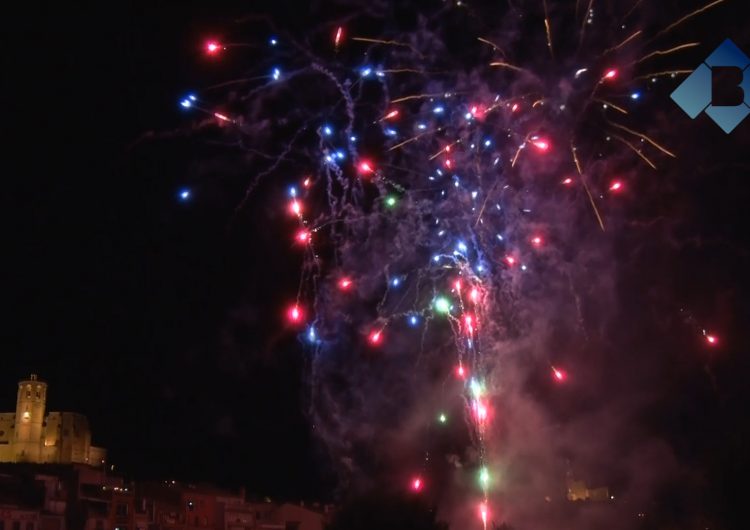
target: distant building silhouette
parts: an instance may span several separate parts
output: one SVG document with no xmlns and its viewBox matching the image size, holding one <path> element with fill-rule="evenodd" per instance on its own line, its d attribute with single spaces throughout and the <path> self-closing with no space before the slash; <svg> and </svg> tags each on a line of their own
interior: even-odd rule
<svg viewBox="0 0 750 530">
<path fill-rule="evenodd" d="M 333 510 L 331 505 L 262 501 L 249 501 L 243 488 L 240 492 L 226 491 L 210 485 L 196 485 L 170 481 L 126 483 L 123 478 L 109 473 L 105 465 L 105 450 L 91 445 L 91 435 L 86 417 L 75 413 L 46 412 L 47 385 L 33 375 L 20 382 L 15 413 L 0 413 L 0 530 L 323 530 Z"/>
<path fill-rule="evenodd" d="M 579 480 L 574 478 L 569 466 L 566 476 L 566 496 L 569 501 L 584 501 L 605 502 L 611 500 L 608 487 L 589 488 L 583 480 Z"/>
<path fill-rule="evenodd" d="M 16 408 L 15 412 L 0 413 L 0 462 L 50 464 L 85 464 L 96 467 L 104 467 L 107 450 L 91 445 L 91 433 L 87 418 L 81 414 L 70 412 L 46 412 L 47 385 L 33 374 L 27 379 L 19 382 Z"/>
</svg>

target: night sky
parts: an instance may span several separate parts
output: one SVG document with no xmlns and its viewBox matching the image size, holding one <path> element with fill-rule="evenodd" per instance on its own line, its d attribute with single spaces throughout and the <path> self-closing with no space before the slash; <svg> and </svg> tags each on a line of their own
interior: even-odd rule
<svg viewBox="0 0 750 530">
<path fill-rule="evenodd" d="M 89 6 L 54 4 L 3 18 L 4 47 L 4 260 L 7 265 L 0 370 L 0 411 L 14 410 L 17 379 L 36 373 L 50 384 L 48 409 L 86 413 L 97 445 L 108 447 L 110 460 L 126 477 L 140 479 L 172 478 L 248 487 L 254 494 L 328 499 L 334 491 L 333 465 L 309 429 L 305 353 L 280 322 L 286 300 L 295 293 L 299 262 L 286 243 L 288 229 L 267 219 L 266 196 L 254 195 L 238 215 L 233 212 L 242 196 L 242 174 L 201 160 L 232 157 L 224 147 L 203 143 L 181 132 L 187 125 L 175 102 L 184 90 L 231 78 L 238 64 L 209 62 L 200 54 L 199 43 L 248 10 L 237 2 L 106 2 Z M 666 186 L 642 183 L 643 200 L 631 203 L 614 242 L 621 321 L 611 329 L 609 360 L 597 361 L 581 371 L 607 381 L 556 404 L 561 416 L 606 392 L 632 388 L 651 405 L 636 418 L 640 430 L 665 441 L 699 486 L 665 493 L 661 500 L 679 507 L 697 497 L 717 520 L 732 521 L 743 504 L 741 486 L 747 482 L 749 437 L 747 413 L 750 333 L 748 268 L 750 247 L 744 219 L 750 198 L 747 157 L 750 120 L 727 136 L 704 116 L 692 122 L 683 113 L 667 113 L 680 155 L 676 171 L 685 175 Z M 728 8 L 707 18 L 696 32 L 705 43 L 685 63 L 696 64 L 726 36 L 748 51 L 747 25 Z M 323 22 L 336 9 L 275 4 L 252 8 L 295 30 L 312 21 Z M 723 343 L 715 351 L 703 348 L 682 308 L 717 332 Z M 195 198 L 183 204 L 176 194 L 187 185 Z M 174 131 L 165 139 L 153 142 L 150 131 Z"/>
<path fill-rule="evenodd" d="M 5 22 L 15 37 L 4 64 L 15 73 L 4 78 L 13 119 L 11 156 L 19 162 L 8 165 L 6 263 L 10 263 L 0 389 L 4 411 L 14 409 L 15 381 L 34 372 L 50 384 L 49 408 L 84 412 L 91 422 L 95 443 L 107 447 L 115 467 L 128 477 L 208 480 L 231 486 L 245 484 L 259 494 L 316 497 L 325 466 L 320 467 L 303 413 L 301 362 L 291 339 L 275 337 L 267 331 L 278 324 L 273 301 L 295 270 L 278 256 L 267 267 L 251 246 L 273 238 L 270 230 L 257 232 L 248 222 L 227 228 L 234 197 L 222 196 L 221 187 L 208 183 L 205 197 L 195 206 L 177 202 L 177 190 L 190 183 L 190 163 L 184 156 L 187 144 L 130 147 L 148 131 L 181 127 L 174 96 L 211 74 L 195 45 L 212 28 L 241 12 L 231 7 L 201 7 L 184 3 L 119 3 L 107 5 L 42 7 Z"/>
</svg>

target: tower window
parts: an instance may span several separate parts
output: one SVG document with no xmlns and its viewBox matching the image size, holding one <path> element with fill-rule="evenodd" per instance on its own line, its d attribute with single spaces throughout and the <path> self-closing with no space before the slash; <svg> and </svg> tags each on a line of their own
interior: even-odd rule
<svg viewBox="0 0 750 530">
<path fill-rule="evenodd" d="M 31 391 L 29 390 L 27 390 L 26 395 L 27 399 L 30 399 L 31 397 Z"/>
</svg>

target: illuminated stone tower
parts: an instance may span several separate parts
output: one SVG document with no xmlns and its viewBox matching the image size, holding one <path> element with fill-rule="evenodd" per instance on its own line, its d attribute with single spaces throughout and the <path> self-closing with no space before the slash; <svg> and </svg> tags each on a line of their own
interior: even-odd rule
<svg viewBox="0 0 750 530">
<path fill-rule="evenodd" d="M 16 462 L 40 462 L 45 415 L 47 384 L 38 380 L 36 374 L 32 374 L 28 380 L 23 380 L 19 382 L 15 420 L 13 447 L 14 458 Z"/>
</svg>

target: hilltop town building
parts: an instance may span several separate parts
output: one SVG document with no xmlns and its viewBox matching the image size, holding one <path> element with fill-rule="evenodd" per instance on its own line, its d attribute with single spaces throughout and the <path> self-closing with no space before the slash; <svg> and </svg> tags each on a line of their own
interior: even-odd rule
<svg viewBox="0 0 750 530">
<path fill-rule="evenodd" d="M 91 433 L 87 418 L 81 414 L 70 412 L 46 412 L 47 384 L 32 374 L 30 378 L 19 382 L 16 407 L 15 412 L 0 413 L 0 462 L 47 464 L 85 464 L 96 467 L 104 466 L 106 458 L 106 450 L 91 445 Z"/>
</svg>

